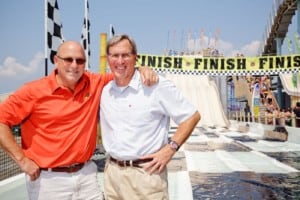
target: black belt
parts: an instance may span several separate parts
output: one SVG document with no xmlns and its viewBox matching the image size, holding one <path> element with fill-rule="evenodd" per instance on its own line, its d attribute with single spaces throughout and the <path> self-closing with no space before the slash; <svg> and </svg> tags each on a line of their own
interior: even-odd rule
<svg viewBox="0 0 300 200">
<path fill-rule="evenodd" d="M 60 167 L 48 168 L 40 168 L 40 170 L 56 172 L 60 172 L 73 173 L 77 172 L 82 169 L 85 163 L 78 163 L 76 164 L 72 164 L 74 165 Z"/>
<path fill-rule="evenodd" d="M 143 164 L 149 162 L 153 160 L 152 158 L 145 159 L 129 160 L 118 160 L 114 158 L 110 157 L 110 161 L 111 161 L 121 167 L 136 167 L 141 168 L 140 164 Z"/>
</svg>

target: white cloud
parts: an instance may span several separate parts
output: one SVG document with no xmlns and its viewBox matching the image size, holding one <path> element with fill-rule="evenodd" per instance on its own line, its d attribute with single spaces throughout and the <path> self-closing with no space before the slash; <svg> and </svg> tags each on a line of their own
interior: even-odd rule
<svg viewBox="0 0 300 200">
<path fill-rule="evenodd" d="M 248 44 L 245 45 L 240 48 L 236 47 L 230 42 L 220 39 L 216 42 L 214 38 L 210 38 L 206 36 L 204 36 L 200 42 L 200 39 L 190 40 L 188 42 L 188 48 L 191 50 L 198 51 L 201 49 L 209 47 L 213 48 L 216 47 L 219 51 L 222 54 L 226 57 L 234 57 L 238 54 L 242 54 L 241 53 L 245 56 L 257 56 L 257 53 L 260 46 L 260 42 L 256 40 L 252 41 Z M 200 43 L 201 44 L 203 45 L 201 47 Z"/>
<path fill-rule="evenodd" d="M 226 41 L 220 40 L 219 40 L 217 44 L 217 49 L 218 49 L 220 53 L 227 57 L 227 56 L 231 57 L 232 56 L 236 54 L 233 54 L 234 50 L 232 49 L 234 48 L 232 43 Z"/>
<path fill-rule="evenodd" d="M 260 41 L 252 41 L 252 42 L 246 45 L 241 48 L 241 53 L 242 53 L 246 56 L 257 56 L 258 50 L 260 46 Z"/>
<path fill-rule="evenodd" d="M 29 75 L 35 73 L 37 70 L 41 65 L 44 58 L 44 57 L 43 53 L 39 52 L 40 53 L 37 53 L 29 63 L 27 66 L 20 63 L 19 63 L 17 59 L 13 57 L 9 57 L 5 58 L 3 63 L 4 64 L 0 65 L 0 77 L 8 78 L 9 77 L 16 77 L 22 75 Z"/>
<path fill-rule="evenodd" d="M 234 57 L 238 54 L 242 54 L 247 57 L 256 56 L 257 56 L 258 50 L 260 46 L 260 42 L 255 40 L 256 41 L 251 41 L 250 43 L 243 46 L 239 49 L 229 42 L 224 41 L 220 40 L 218 44 L 218 48 L 221 53 L 222 53 L 227 57 Z"/>
</svg>

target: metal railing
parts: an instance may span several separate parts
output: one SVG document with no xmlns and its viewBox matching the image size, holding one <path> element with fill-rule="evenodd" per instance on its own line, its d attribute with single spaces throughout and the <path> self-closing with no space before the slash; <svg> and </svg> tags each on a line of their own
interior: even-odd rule
<svg viewBox="0 0 300 200">
<path fill-rule="evenodd" d="M 22 172 L 18 165 L 9 157 L 7 153 L 3 151 L 4 150 L 0 148 L 0 181 L 8 178 L 19 174 L 22 173 Z M 18 144 L 21 145 L 21 136 L 20 127 L 18 126 L 14 126 L 12 129 L 14 136 Z"/>
<path fill-rule="evenodd" d="M 291 20 L 292 16 L 290 14 L 291 11 L 294 15 L 295 14 L 295 10 L 297 10 L 297 1 L 295 0 L 274 0 L 273 3 L 265 29 L 264 33 L 263 34 L 260 46 L 258 50 L 258 55 L 276 55 L 276 48 L 274 45 L 274 41 L 275 37 L 277 37 L 284 38 L 288 30 L 288 26 L 284 28 L 279 26 L 286 26 L 285 24 L 288 24 L 287 20 Z M 283 16 L 288 16 L 288 19 L 284 19 L 286 20 L 284 25 L 283 22 L 282 24 Z M 286 30 L 283 31 L 282 28 Z"/>
<path fill-rule="evenodd" d="M 280 116 L 272 116 L 262 115 L 258 114 L 257 116 L 251 115 L 248 112 L 247 116 L 244 112 L 240 111 L 241 112 L 237 111 L 235 112 L 231 112 L 229 115 L 231 120 L 234 120 L 242 122 L 254 122 L 271 125 L 278 126 L 287 126 L 296 127 L 296 120 L 300 120 L 300 117 L 296 117 L 294 113 L 291 114 L 291 117 L 288 118 Z"/>
</svg>

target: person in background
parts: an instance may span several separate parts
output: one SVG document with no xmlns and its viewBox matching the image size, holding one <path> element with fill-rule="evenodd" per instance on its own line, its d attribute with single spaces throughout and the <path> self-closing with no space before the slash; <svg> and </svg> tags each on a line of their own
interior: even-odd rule
<svg viewBox="0 0 300 200">
<path fill-rule="evenodd" d="M 279 126 L 285 126 L 285 118 L 286 120 L 285 114 L 286 110 L 284 108 L 280 108 L 278 115 L 278 120 Z"/>
<path fill-rule="evenodd" d="M 103 144 L 108 156 L 104 172 L 104 191 L 106 200 L 133 200 L 138 199 L 149 200 L 168 199 L 167 165 L 181 145 L 183 144 L 192 132 L 200 119 L 200 114 L 192 104 L 186 100 L 172 82 L 162 77 L 159 77 L 159 82 L 151 87 L 144 87 L 140 81 L 140 75 L 136 70 L 135 66 L 137 58 L 137 50 L 135 42 L 127 35 L 116 35 L 108 41 L 106 50 L 108 57 L 108 62 L 115 79 L 104 88 L 101 96 L 100 115 L 101 128 Z M 173 137 L 168 140 L 168 136 L 170 117 L 179 125 L 177 130 Z"/>
<path fill-rule="evenodd" d="M 273 125 L 275 120 L 273 120 L 273 114 L 270 110 L 266 110 L 266 114 L 265 114 L 267 122 L 265 122 L 269 125 Z"/>
<path fill-rule="evenodd" d="M 273 101 L 271 95 L 268 95 L 266 99 L 266 100 L 265 104 L 268 111 L 269 109 L 272 113 L 274 111 L 275 107 L 273 103 Z"/>
<path fill-rule="evenodd" d="M 290 107 L 288 107 L 285 112 L 285 125 L 290 126 L 292 126 L 292 112 Z"/>
<path fill-rule="evenodd" d="M 295 127 L 300 127 L 300 102 L 297 102 L 295 107 L 294 107 L 293 111 L 295 115 Z"/>
<path fill-rule="evenodd" d="M 98 112 L 101 93 L 104 86 L 113 79 L 113 74 L 108 74 L 102 75 L 85 71 L 85 64 L 86 60 L 84 51 L 82 47 L 78 42 L 72 41 L 65 41 L 58 49 L 57 53 L 54 57 L 55 68 L 50 75 L 34 81 L 25 84 L 19 89 L 0 104 L 0 145 L 18 165 L 26 175 L 26 183 L 29 199 L 33 200 L 38 199 L 61 200 L 68 199 L 102 199 L 102 194 L 98 185 L 97 176 L 97 167 L 90 159 L 96 147 L 97 134 Z M 152 84 L 157 82 L 157 76 L 151 69 L 143 68 L 141 71 L 145 78 L 143 82 Z M 17 124 L 21 124 L 22 140 L 22 148 L 18 145 L 12 134 L 11 127 Z"/>
<path fill-rule="evenodd" d="M 273 118 L 275 118 L 275 124 L 273 125 L 279 126 L 279 120 L 280 112 L 278 108 L 276 106 L 275 108 L 272 113 L 273 113 Z"/>
<path fill-rule="evenodd" d="M 245 114 L 245 118 L 247 122 L 250 121 L 251 121 L 252 115 L 251 117 L 251 112 L 250 107 L 248 103 L 248 100 L 245 105 L 244 112 Z"/>
</svg>

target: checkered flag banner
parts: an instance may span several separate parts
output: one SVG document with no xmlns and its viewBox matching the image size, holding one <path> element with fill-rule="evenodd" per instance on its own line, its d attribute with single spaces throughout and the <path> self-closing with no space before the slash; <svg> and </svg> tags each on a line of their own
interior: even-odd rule
<svg viewBox="0 0 300 200">
<path fill-rule="evenodd" d="M 115 31 L 113 26 L 112 25 L 111 23 L 110 25 L 110 38 L 111 38 L 115 35 Z"/>
<path fill-rule="evenodd" d="M 86 64 L 87 68 L 90 68 L 89 59 L 91 54 L 90 49 L 90 32 L 89 34 L 90 26 L 90 22 L 88 16 L 89 7 L 88 0 L 85 0 L 85 14 L 83 26 L 82 31 L 81 38 L 81 42 L 85 52 L 87 62 Z"/>
<path fill-rule="evenodd" d="M 57 0 L 47 0 L 47 32 L 48 58 L 50 58 L 51 62 L 54 64 L 53 56 L 55 55 L 58 47 L 63 41 L 62 30 L 62 25 L 60 21 L 59 9 L 58 7 Z"/>
</svg>

